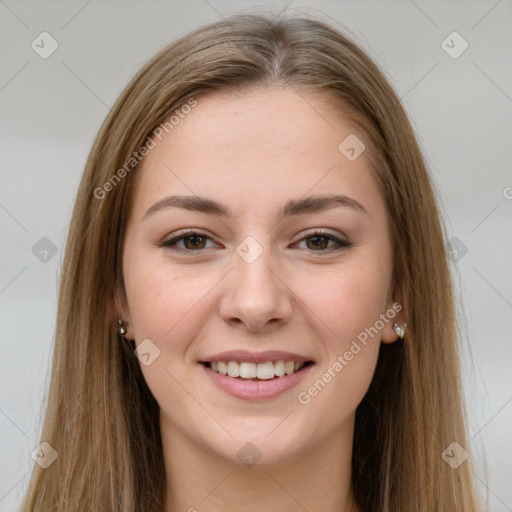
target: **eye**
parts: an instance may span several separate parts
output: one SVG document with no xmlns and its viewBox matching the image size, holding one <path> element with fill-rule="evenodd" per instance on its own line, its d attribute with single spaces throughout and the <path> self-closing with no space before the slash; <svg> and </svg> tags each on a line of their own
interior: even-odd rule
<svg viewBox="0 0 512 512">
<path fill-rule="evenodd" d="M 183 252 L 198 252 L 208 248 L 206 245 L 207 241 L 213 242 L 213 246 L 218 246 L 205 234 L 197 231 L 189 230 L 161 243 L 161 246 Z M 306 249 L 316 252 L 329 252 L 338 250 L 349 247 L 353 244 L 341 239 L 327 232 L 319 230 L 314 230 L 301 239 L 296 245 L 298 246 L 301 242 L 306 242 Z M 182 246 L 178 245 L 182 242 Z"/>
<path fill-rule="evenodd" d="M 209 237 L 202 233 L 195 231 L 186 231 L 166 241 L 162 242 L 162 246 L 182 251 L 189 252 L 197 252 L 208 247 L 205 246 L 207 240 L 213 241 Z M 183 241 L 183 246 L 179 246 L 177 245 Z"/>
<path fill-rule="evenodd" d="M 338 250 L 342 248 L 350 247 L 352 244 L 329 233 L 319 230 L 315 230 L 309 233 L 298 242 L 306 242 L 306 248 L 311 250 L 314 252 L 329 252 L 333 250 Z M 334 247 L 329 245 L 330 242 L 334 243 Z"/>
</svg>

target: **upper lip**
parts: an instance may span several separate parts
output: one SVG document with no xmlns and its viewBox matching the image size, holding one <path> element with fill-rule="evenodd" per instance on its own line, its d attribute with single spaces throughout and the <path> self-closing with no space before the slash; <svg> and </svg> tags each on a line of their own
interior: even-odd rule
<svg viewBox="0 0 512 512">
<path fill-rule="evenodd" d="M 207 357 L 201 360 L 202 363 L 211 362 L 228 361 L 247 362 L 262 363 L 270 361 L 276 361 L 280 360 L 287 361 L 304 362 L 311 361 L 313 359 L 289 352 L 272 350 L 274 351 L 252 352 L 244 350 L 230 350 Z"/>
</svg>

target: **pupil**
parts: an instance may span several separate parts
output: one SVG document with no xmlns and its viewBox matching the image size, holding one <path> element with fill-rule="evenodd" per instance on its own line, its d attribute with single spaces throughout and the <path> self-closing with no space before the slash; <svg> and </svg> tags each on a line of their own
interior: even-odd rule
<svg viewBox="0 0 512 512">
<path fill-rule="evenodd" d="M 317 248 L 325 248 L 325 244 L 326 238 L 322 236 L 314 236 L 310 238 L 311 241 L 315 241 L 316 239 L 316 242 L 313 242 L 313 246 Z M 324 243 L 322 244 L 320 241 L 320 246 L 317 242 L 322 239 Z"/>
<path fill-rule="evenodd" d="M 203 237 L 196 235 L 192 235 L 194 236 L 187 237 L 187 241 L 191 243 L 194 248 L 195 248 L 199 247 L 197 245 L 198 240 L 203 239 Z"/>
</svg>

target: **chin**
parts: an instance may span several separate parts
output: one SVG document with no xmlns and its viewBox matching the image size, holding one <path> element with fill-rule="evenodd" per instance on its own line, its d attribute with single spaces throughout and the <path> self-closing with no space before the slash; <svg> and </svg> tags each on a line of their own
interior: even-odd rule
<svg viewBox="0 0 512 512">
<path fill-rule="evenodd" d="M 294 436 L 295 424 L 290 432 L 290 425 L 285 425 L 286 420 L 276 428 L 279 422 L 273 419 L 271 428 L 268 421 L 259 426 L 252 420 L 252 428 L 237 429 L 238 431 L 230 430 L 233 436 L 232 438 L 213 439 L 205 440 L 213 452 L 231 464 L 247 468 L 257 467 L 262 468 L 278 465 L 299 457 L 308 443 L 303 434 Z"/>
</svg>

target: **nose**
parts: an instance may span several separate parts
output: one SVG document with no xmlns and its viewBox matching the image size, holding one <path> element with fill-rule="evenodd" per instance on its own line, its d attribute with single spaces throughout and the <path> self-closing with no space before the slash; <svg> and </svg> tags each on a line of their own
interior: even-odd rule
<svg viewBox="0 0 512 512">
<path fill-rule="evenodd" d="M 237 254 L 232 255 L 234 268 L 229 272 L 224 281 L 220 310 L 223 320 L 233 325 L 244 325 L 247 330 L 254 332 L 268 332 L 289 321 L 292 313 L 293 294 L 286 280 L 275 264 L 269 250 L 265 249 L 254 261 L 248 262 Z"/>
</svg>

